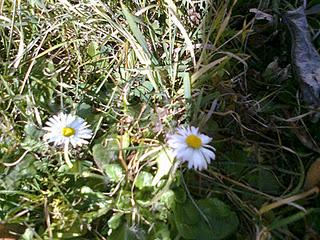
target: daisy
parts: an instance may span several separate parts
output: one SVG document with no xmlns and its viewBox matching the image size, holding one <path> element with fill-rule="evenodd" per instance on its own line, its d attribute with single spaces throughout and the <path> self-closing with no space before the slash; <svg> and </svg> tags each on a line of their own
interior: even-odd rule
<svg viewBox="0 0 320 240">
<path fill-rule="evenodd" d="M 215 159 L 215 148 L 209 145 L 208 145 L 213 139 L 205 135 L 200 133 L 198 128 L 192 126 L 187 128 L 181 127 L 176 129 L 177 134 L 169 134 L 167 137 L 167 141 L 168 145 L 172 148 L 174 157 L 175 157 L 182 162 L 188 162 L 188 169 L 192 168 L 200 170 L 206 169 L 208 165 L 211 161 Z"/>
<path fill-rule="evenodd" d="M 53 142 L 56 147 L 61 145 L 68 146 L 70 142 L 73 147 L 80 146 L 88 143 L 88 141 L 84 139 L 90 139 L 92 136 L 92 132 L 89 128 L 89 125 L 81 118 L 77 116 L 69 114 L 60 113 L 52 117 L 46 122 L 47 127 L 42 128 L 48 132 L 44 136 L 44 140 L 50 143 Z"/>
</svg>

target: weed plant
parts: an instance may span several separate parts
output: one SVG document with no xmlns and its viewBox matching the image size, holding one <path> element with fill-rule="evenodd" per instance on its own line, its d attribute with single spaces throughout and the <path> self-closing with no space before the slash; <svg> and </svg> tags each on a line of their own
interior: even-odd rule
<svg viewBox="0 0 320 240">
<path fill-rule="evenodd" d="M 219 0 L 212 1 L 164 0 L 157 1 L 55 0 L 0 0 L 0 232 L 0 236 L 24 239 L 205 239 L 309 239 L 320 237 L 319 202 L 316 196 L 317 188 L 303 189 L 307 170 L 319 155 L 319 127 L 312 117 L 313 111 L 299 98 L 299 83 L 292 73 L 289 33 L 279 13 L 298 7 L 301 2 L 278 0 L 267 1 Z M 214 139 L 212 144 L 216 149 L 216 159 L 202 172 L 189 169 L 183 164 L 177 167 L 170 155 L 165 136 L 181 125 L 193 125 Z M 60 112 L 76 114 L 88 122 L 95 134 L 88 145 L 69 150 L 72 169 L 65 163 L 63 149 L 46 143 L 43 139 L 43 125 L 50 117 Z M 309 17 L 316 47 L 319 49 L 319 17 Z M 275 21 L 258 20 L 250 10 L 256 8 L 272 16 Z M 310 0 L 310 6 L 318 2 Z"/>
</svg>

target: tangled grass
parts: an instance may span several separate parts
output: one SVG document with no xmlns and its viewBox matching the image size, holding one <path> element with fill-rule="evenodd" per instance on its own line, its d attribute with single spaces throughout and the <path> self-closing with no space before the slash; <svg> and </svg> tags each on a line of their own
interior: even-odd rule
<svg viewBox="0 0 320 240">
<path fill-rule="evenodd" d="M 269 239 L 308 239 L 319 236 L 319 204 L 316 197 L 317 187 L 305 189 L 304 184 L 307 170 L 318 156 L 319 129 L 311 116 L 314 112 L 299 99 L 299 86 L 292 73 L 289 35 L 278 13 L 299 6 L 297 1 L 184 1 L 143 1 L 43 0 L 13 1 L 1 0 L 0 5 L 0 71 L 0 140 L 0 236 L 25 239 Z M 204 171 L 187 170 L 184 165 L 175 165 L 166 145 L 166 135 L 180 125 L 193 125 L 214 139 L 213 144 L 216 149 L 216 160 Z M 71 170 L 65 162 L 63 150 L 44 143 L 42 127 L 49 117 L 61 111 L 78 115 L 90 124 L 94 134 L 88 146 L 70 150 Z M 248 10 L 256 8 L 272 15 L 274 21 L 259 20 Z M 309 17 L 316 47 L 320 46 L 317 31 L 320 22 L 317 17 Z"/>
</svg>

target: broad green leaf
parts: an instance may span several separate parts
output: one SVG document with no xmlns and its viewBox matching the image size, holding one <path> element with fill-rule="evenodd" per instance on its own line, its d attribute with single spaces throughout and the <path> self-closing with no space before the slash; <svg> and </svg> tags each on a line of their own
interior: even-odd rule
<svg viewBox="0 0 320 240">
<path fill-rule="evenodd" d="M 31 6 L 33 7 L 37 7 L 43 9 L 45 9 L 46 8 L 44 2 L 44 0 L 28 0 Z"/>
<path fill-rule="evenodd" d="M 21 145 L 25 150 L 31 151 L 35 151 L 39 150 L 40 151 L 45 148 L 45 146 L 41 140 L 40 140 L 44 133 L 44 132 L 38 129 L 35 124 L 31 123 L 29 123 L 24 126 L 25 137 Z"/>
<path fill-rule="evenodd" d="M 95 162 L 99 167 L 103 169 L 105 165 L 113 162 L 117 160 L 118 156 L 118 144 L 116 139 L 111 139 L 104 145 L 103 145 L 100 143 L 95 144 L 92 149 L 93 153 L 93 157 Z"/>
<path fill-rule="evenodd" d="M 194 230 L 198 230 L 195 227 L 195 225 L 189 225 L 185 223 L 178 221 L 176 221 L 176 224 L 178 231 L 183 238 L 186 239 L 196 239 L 197 235 L 196 237 L 197 232 Z"/>
<path fill-rule="evenodd" d="M 130 199 L 132 195 L 131 191 L 129 191 L 123 190 L 115 202 L 116 208 L 119 209 L 130 209 L 132 208 L 132 204 Z"/>
<path fill-rule="evenodd" d="M 87 51 L 88 55 L 92 58 L 98 55 L 99 53 L 99 49 L 98 51 L 99 46 L 97 42 L 91 42 L 88 46 Z"/>
<path fill-rule="evenodd" d="M 108 220 L 108 224 L 109 228 L 114 229 L 118 228 L 120 226 L 122 219 L 123 213 L 117 213 L 115 214 Z"/>
<path fill-rule="evenodd" d="M 313 212 L 307 216 L 306 221 L 306 225 L 311 228 L 318 232 L 320 232 L 320 222 L 319 213 L 319 209 L 318 207 L 318 211 Z"/>
<path fill-rule="evenodd" d="M 21 239 L 26 240 L 33 240 L 34 238 L 34 232 L 31 228 L 27 228 L 21 237 Z"/>
<path fill-rule="evenodd" d="M 149 81 L 144 81 L 143 83 L 132 90 L 132 94 L 140 98 L 144 101 L 149 101 L 149 100 L 152 96 L 152 92 L 154 89 L 154 88 L 153 84 Z"/>
<path fill-rule="evenodd" d="M 76 237 L 78 237 L 86 234 L 88 230 L 87 229 L 86 227 L 80 219 L 76 219 L 73 223 L 71 227 L 67 229 L 63 229 L 63 231 L 58 231 L 54 237 L 54 239 L 73 239 Z"/>
<path fill-rule="evenodd" d="M 39 139 L 42 135 L 43 134 L 42 131 L 37 128 L 35 124 L 31 123 L 29 123 L 25 125 L 24 130 L 24 131 L 26 135 L 27 136 L 34 139 Z"/>
<path fill-rule="evenodd" d="M 248 164 L 248 158 L 247 153 L 243 150 L 235 149 L 231 149 L 230 151 L 225 153 L 224 158 L 225 161 L 223 161 L 223 168 L 227 173 L 237 177 L 241 177 L 245 168 L 246 168 L 246 164 Z"/>
<path fill-rule="evenodd" d="M 181 188 L 178 188 L 174 190 L 175 196 L 175 201 L 179 203 L 183 203 L 185 202 L 187 198 L 185 190 Z"/>
<path fill-rule="evenodd" d="M 162 194 L 162 195 L 160 199 L 160 201 L 164 203 L 167 208 L 170 209 L 174 207 L 175 203 L 175 193 L 171 190 L 169 190 Z"/>
<path fill-rule="evenodd" d="M 171 240 L 170 233 L 170 231 L 168 227 L 168 224 L 157 224 L 156 227 L 157 229 L 153 239 L 159 240 Z M 150 237 L 150 235 L 148 239 L 151 239 Z"/>
<path fill-rule="evenodd" d="M 191 200 L 188 199 L 187 201 L 181 204 L 176 204 L 176 206 L 174 210 L 175 216 L 176 219 L 178 223 L 189 225 L 195 225 L 201 220 L 201 216 L 200 213 Z"/>
<path fill-rule="evenodd" d="M 277 194 L 280 190 L 280 186 L 276 178 L 272 172 L 266 169 L 260 167 L 259 169 L 258 169 L 249 176 L 248 175 L 248 180 L 251 185 L 260 190 L 267 193 L 273 194 Z"/>
<path fill-rule="evenodd" d="M 174 212 L 174 217 L 177 228 L 181 236 L 186 239 L 199 239 L 208 240 L 223 239 L 227 237 L 236 231 L 239 223 L 236 213 L 231 210 L 230 207 L 221 201 L 215 198 L 209 199 L 203 199 L 198 201 L 194 203 L 190 200 L 188 200 L 184 203 L 180 203 L 175 207 Z"/>
<path fill-rule="evenodd" d="M 152 186 L 152 182 L 153 176 L 151 173 L 143 171 L 141 171 L 138 176 L 135 182 L 135 186 L 139 189 L 141 190 L 142 189 L 146 187 L 150 187 Z"/>
<path fill-rule="evenodd" d="M 124 174 L 122 169 L 120 165 L 116 164 L 108 164 L 104 166 L 104 168 L 105 172 L 110 179 L 111 181 L 118 182 L 123 178 Z"/>
<path fill-rule="evenodd" d="M 95 211 L 85 212 L 87 213 L 83 214 L 83 218 L 86 219 L 87 222 L 90 223 L 96 219 L 102 216 L 107 214 L 110 209 L 110 206 L 106 206 L 106 207 L 101 208 Z"/>
<path fill-rule="evenodd" d="M 5 176 L 4 180 L 6 184 L 9 189 L 12 187 L 17 186 L 21 180 L 24 180 L 28 178 L 33 178 L 33 176 L 37 174 L 37 171 L 34 164 L 35 159 L 33 155 L 29 154 L 27 154 L 18 164 L 14 166 L 7 176 Z"/>
<path fill-rule="evenodd" d="M 80 192 L 83 196 L 84 199 L 82 203 L 84 207 L 86 207 L 89 209 L 83 214 L 83 218 L 86 219 L 86 222 L 90 223 L 96 219 L 106 214 L 107 214 L 111 207 L 112 202 L 113 201 L 100 192 L 98 192 L 87 186 L 82 186 L 80 190 Z"/>
<path fill-rule="evenodd" d="M 77 115 L 85 119 L 92 119 L 93 115 L 91 106 L 89 104 L 85 103 L 80 103 L 82 104 L 78 105 L 77 110 Z"/>
<path fill-rule="evenodd" d="M 107 164 L 111 163 L 110 162 L 110 160 L 109 155 L 107 151 L 108 149 L 101 144 L 95 144 L 92 149 L 93 153 L 93 157 L 95 162 L 102 168 Z"/>
<path fill-rule="evenodd" d="M 121 227 L 113 231 L 109 238 L 107 239 L 112 240 L 142 240 L 146 239 L 146 237 L 144 231 L 135 226 L 131 227 L 128 227 L 127 224 L 123 224 Z"/>
<path fill-rule="evenodd" d="M 102 215 L 106 215 L 110 210 L 111 208 L 109 205 L 108 207 L 104 207 L 99 209 L 95 211 L 87 212 L 81 216 L 89 223 L 90 223 L 98 218 L 104 216 Z"/>
<path fill-rule="evenodd" d="M 211 225 L 211 227 L 207 225 L 207 230 L 213 235 L 211 239 L 223 239 L 236 231 L 238 227 L 239 221 L 236 213 L 232 211 L 228 205 L 216 198 L 209 199 L 202 199 L 197 202 L 199 207 L 203 213 L 209 221 Z M 199 232 L 199 236 L 202 236 L 201 239 L 204 239 L 203 232 L 201 229 Z M 196 238 L 199 239 L 201 238 Z"/>
</svg>

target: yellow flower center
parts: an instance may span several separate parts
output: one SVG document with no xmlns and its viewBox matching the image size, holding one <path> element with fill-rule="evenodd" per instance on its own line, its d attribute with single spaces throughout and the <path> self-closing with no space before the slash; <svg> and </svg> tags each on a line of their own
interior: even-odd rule
<svg viewBox="0 0 320 240">
<path fill-rule="evenodd" d="M 199 149 L 201 147 L 202 143 L 201 139 L 197 136 L 192 134 L 193 135 L 189 135 L 185 140 L 185 141 L 189 147 L 196 149 Z"/>
<path fill-rule="evenodd" d="M 76 132 L 74 128 L 66 127 L 65 126 L 62 130 L 62 135 L 65 137 L 69 137 L 75 134 L 75 132 Z"/>
</svg>

